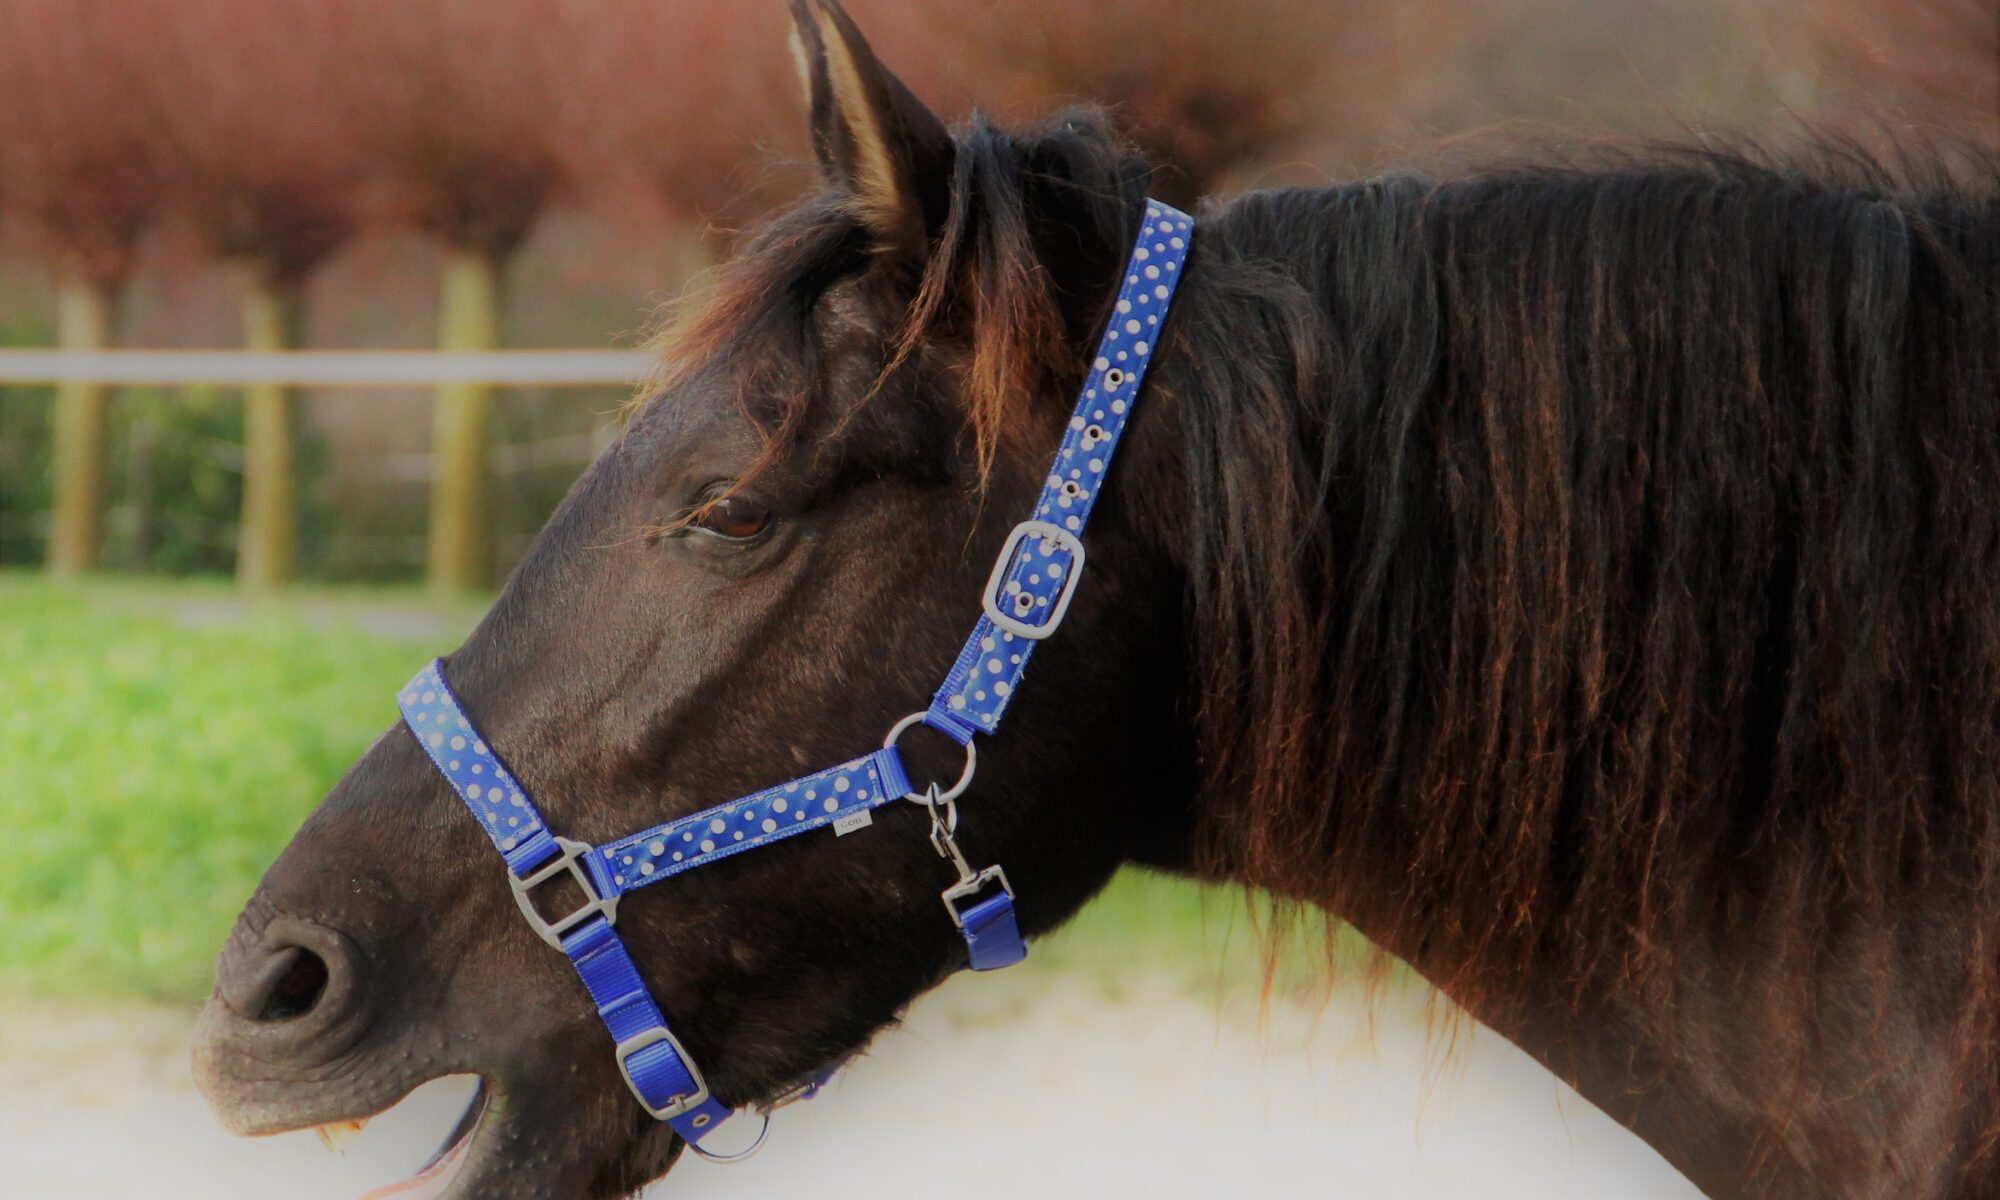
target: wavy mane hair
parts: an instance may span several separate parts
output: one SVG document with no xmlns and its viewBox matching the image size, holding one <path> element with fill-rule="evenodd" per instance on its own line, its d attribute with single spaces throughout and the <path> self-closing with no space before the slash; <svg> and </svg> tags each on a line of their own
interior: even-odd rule
<svg viewBox="0 0 2000 1200">
<path fill-rule="evenodd" d="M 1657 151 L 1575 165 L 1521 165 L 1441 179 L 1405 173 L 1334 187 L 1258 192 L 1207 208 L 1149 393 L 1153 422 L 1173 421 L 1185 492 L 1160 501 L 1192 514 L 1184 562 L 1207 869 L 1351 916 L 1423 949 L 1424 972 L 1461 998 L 1528 971 L 1570 998 L 1671 989 L 1689 947 L 1736 930 L 1762 957 L 1744 1012 L 1802 1055 L 1817 1035 L 1812 978 L 1829 956 L 1891 964 L 1926 898 L 1948 893 L 1962 973 L 1957 1053 L 1991 1059 L 2000 1004 L 1988 965 L 2000 951 L 2000 198 L 1991 161 L 1970 187 L 1822 149 L 1788 161 L 1752 153 Z M 1051 256 L 1081 256 L 1110 278 L 1144 192 L 1147 167 L 1086 111 L 1019 135 L 977 121 L 957 137 L 954 183 L 906 324 L 886 339 L 884 379 L 924 340 L 948 333 L 970 344 L 965 424 L 987 464 L 1023 423 L 1022 399 L 1073 388 L 1109 295 L 1066 293 Z M 834 195 L 772 225 L 670 339 L 671 355 L 695 365 L 735 339 L 767 348 L 743 369 L 742 391 L 783 450 L 815 403 L 811 311 L 830 285 L 867 265 L 866 237 Z"/>
</svg>

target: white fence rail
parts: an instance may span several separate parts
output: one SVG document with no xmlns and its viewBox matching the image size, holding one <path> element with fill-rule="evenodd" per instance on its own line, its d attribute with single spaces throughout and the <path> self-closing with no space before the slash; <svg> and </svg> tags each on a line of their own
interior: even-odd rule
<svg viewBox="0 0 2000 1200">
<path fill-rule="evenodd" d="M 281 397 L 272 397 L 270 387 L 439 388 L 432 449 L 422 456 L 384 456 L 387 476 L 431 484 L 428 577 L 441 588 L 482 583 L 487 549 L 486 479 L 560 461 L 586 461 L 608 433 L 604 429 L 517 446 L 493 447 L 488 441 L 489 387 L 610 387 L 629 390 L 653 377 L 658 352 L 643 350 L 506 350 L 484 351 L 371 350 L 249 351 L 209 350 L 65 350 L 0 348 L 0 385 L 55 384 L 54 442 L 46 561 L 59 574 L 87 570 L 97 563 L 110 510 L 106 388 L 223 386 L 246 388 L 246 444 L 241 453 L 245 500 L 237 532 L 239 577 L 259 587 L 290 578 L 297 539 L 295 455 Z M 254 420 L 259 397 L 277 400 L 278 419 Z M 18 525 L 20 514 L 0 514 Z"/>
<path fill-rule="evenodd" d="M 176 350 L 69 351 L 0 349 L 0 384 L 83 382 L 119 386 L 141 386 L 281 384 L 300 386 L 408 387 L 458 383 L 527 386 L 637 385 L 652 373 L 658 362 L 655 352 L 640 350 L 514 350 L 475 352 L 333 350 L 276 352 Z"/>
</svg>

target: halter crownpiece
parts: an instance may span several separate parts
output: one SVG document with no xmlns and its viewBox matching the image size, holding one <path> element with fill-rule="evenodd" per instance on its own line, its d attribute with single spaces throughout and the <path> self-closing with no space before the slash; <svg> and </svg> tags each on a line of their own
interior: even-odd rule
<svg viewBox="0 0 2000 1200">
<path fill-rule="evenodd" d="M 1015 919 L 1012 888 L 999 865 L 974 869 L 957 846 L 958 800 L 977 767 L 973 735 L 995 733 L 1036 645 L 1060 627 L 1086 564 L 1081 537 L 1136 399 L 1189 251 L 1193 221 L 1172 207 L 1150 199 L 1106 328 L 1032 516 L 1011 530 L 981 598 L 983 614 L 926 710 L 906 716 L 891 729 L 880 750 L 597 847 L 554 835 L 525 789 L 471 724 L 434 660 L 400 692 L 399 707 L 408 728 L 504 858 L 516 900 L 534 932 L 569 957 L 613 1039 L 619 1071 L 647 1113 L 667 1123 L 700 1154 L 723 1161 L 741 1159 L 757 1147 L 724 1157 L 702 1150 L 699 1142 L 730 1116 L 672 1032 L 614 928 L 623 895 L 693 868 L 832 824 L 837 835 L 859 828 L 873 809 L 900 798 L 923 803 L 929 810 L 931 843 L 960 876 L 940 896 L 966 942 L 968 968 L 989 971 L 1021 961 L 1027 952 Z M 965 766 L 953 785 L 913 790 L 896 746 L 900 735 L 917 722 L 939 730 L 965 748 Z M 567 874 L 586 897 L 579 907 L 551 921 L 532 902 L 537 888 Z M 758 1110 L 767 1128 L 771 1110 L 814 1094 L 833 1073 L 831 1069 Z"/>
</svg>

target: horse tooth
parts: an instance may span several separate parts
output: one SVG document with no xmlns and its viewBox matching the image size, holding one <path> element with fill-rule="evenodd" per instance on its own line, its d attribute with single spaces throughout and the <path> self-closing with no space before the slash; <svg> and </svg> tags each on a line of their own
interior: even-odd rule
<svg viewBox="0 0 2000 1200">
<path fill-rule="evenodd" d="M 324 1146 L 330 1151 L 338 1152 L 344 1150 L 360 1132 L 366 1123 L 365 1119 L 334 1122 L 316 1126 L 314 1131 Z"/>
</svg>

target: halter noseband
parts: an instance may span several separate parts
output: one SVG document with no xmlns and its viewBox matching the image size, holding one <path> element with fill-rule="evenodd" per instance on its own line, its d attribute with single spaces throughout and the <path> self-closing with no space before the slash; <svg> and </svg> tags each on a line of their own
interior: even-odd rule
<svg viewBox="0 0 2000 1200">
<path fill-rule="evenodd" d="M 468 720 L 433 660 L 398 695 L 407 727 L 504 857 L 516 900 L 532 929 L 571 960 L 611 1035 L 620 1072 L 643 1107 L 707 1157 L 739 1160 L 757 1147 L 724 1157 L 701 1150 L 700 1141 L 729 1116 L 671 1030 L 613 927 L 624 894 L 705 864 L 828 825 L 840 836 L 869 824 L 871 810 L 899 798 L 924 803 L 931 813 L 931 840 L 960 876 L 941 899 L 967 944 L 967 966 L 987 971 L 1019 962 L 1027 951 L 1016 924 L 1011 886 L 999 865 L 974 870 L 956 846 L 957 801 L 977 766 L 973 735 L 995 733 L 1037 643 L 1057 631 L 1073 596 L 1086 559 L 1081 537 L 1147 369 L 1191 242 L 1191 219 L 1172 207 L 1150 199 L 1113 310 L 1033 515 L 1013 529 L 999 554 L 982 598 L 983 614 L 927 709 L 899 720 L 878 751 L 598 847 L 552 834 L 529 795 Z M 896 747 L 901 734 L 916 723 L 928 724 L 965 748 L 965 766 L 953 785 L 913 790 Z M 552 921 L 542 916 L 531 899 L 536 888 L 566 873 L 586 896 L 583 905 Z M 772 1109 L 812 1095 L 834 1072 L 830 1069 L 759 1110 L 767 1125 Z"/>
</svg>

